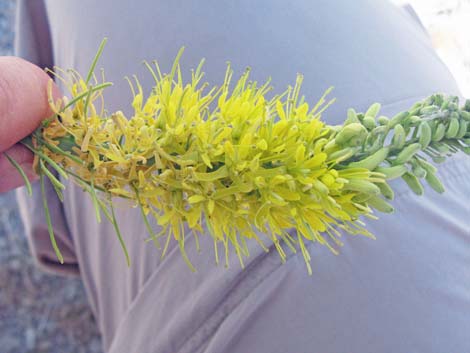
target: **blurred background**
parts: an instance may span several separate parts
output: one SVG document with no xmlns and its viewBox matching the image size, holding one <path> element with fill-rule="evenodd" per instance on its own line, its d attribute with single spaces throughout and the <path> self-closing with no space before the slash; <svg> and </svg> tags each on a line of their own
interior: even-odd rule
<svg viewBox="0 0 470 353">
<path fill-rule="evenodd" d="M 464 97 L 469 98 L 470 92 L 470 0 L 393 0 L 392 2 L 400 6 L 408 4 L 412 6 L 430 35 L 434 46 L 441 58 L 450 70 L 458 83 Z"/>
<path fill-rule="evenodd" d="M 83 352 L 101 352 L 101 342 L 80 281 L 46 274 L 35 268 L 23 231 L 13 193 L 0 195 L 0 353 L 9 353 L 45 352 L 52 353 Z M 470 14 L 470 0 L 412 0 L 408 1 L 394 0 L 397 5 L 411 4 L 429 33 L 436 49 L 443 60 L 456 78 L 465 97 L 470 97 Z M 15 0 L 0 0 L 0 55 L 11 55 L 13 52 Z"/>
</svg>

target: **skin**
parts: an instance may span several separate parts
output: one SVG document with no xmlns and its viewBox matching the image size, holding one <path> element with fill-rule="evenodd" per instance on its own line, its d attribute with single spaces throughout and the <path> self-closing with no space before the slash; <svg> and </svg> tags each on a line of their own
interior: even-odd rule
<svg viewBox="0 0 470 353">
<path fill-rule="evenodd" d="M 33 155 L 27 148 L 18 143 L 22 139 L 27 136 L 36 129 L 42 120 L 52 115 L 47 98 L 47 89 L 48 83 L 51 79 L 42 69 L 35 65 L 17 57 L 0 57 L 0 192 L 5 192 L 23 185 L 23 180 L 17 171 L 10 163 L 3 153 L 6 153 L 20 164 L 32 182 L 38 178 L 32 167 Z M 53 83 L 53 94 L 55 99 L 60 96 L 58 88 Z"/>
</svg>

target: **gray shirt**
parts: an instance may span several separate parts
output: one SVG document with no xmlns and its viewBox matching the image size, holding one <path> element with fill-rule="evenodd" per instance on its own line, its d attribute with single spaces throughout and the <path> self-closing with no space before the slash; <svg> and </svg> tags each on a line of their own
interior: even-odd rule
<svg viewBox="0 0 470 353">
<path fill-rule="evenodd" d="M 245 270 L 241 270 L 233 253 L 230 269 L 215 265 L 210 236 L 201 237 L 202 254 L 196 252 L 193 238 L 190 234 L 185 248 L 198 271 L 195 275 L 186 266 L 173 242 L 165 259 L 151 244 L 144 243 L 146 232 L 138 211 L 118 202 L 117 215 L 133 264 L 128 268 L 111 223 L 96 223 L 90 198 L 73 184 L 67 185 L 64 205 L 59 202 L 50 186 L 48 191 L 54 226 L 67 265 L 59 265 L 50 246 L 37 184 L 33 200 L 26 198 L 23 190 L 18 192 L 21 211 L 33 252 L 42 266 L 53 271 L 80 275 L 85 285 L 90 303 L 98 322 L 106 351 L 113 353 L 188 352 L 208 353 L 277 352 L 470 352 L 470 209 L 467 201 L 470 196 L 470 158 L 459 155 L 440 167 L 439 175 L 447 189 L 445 195 L 438 195 L 428 188 L 424 197 L 416 197 L 399 181 L 393 184 L 397 191 L 394 215 L 380 215 L 380 220 L 367 222 L 378 240 L 344 234 L 341 255 L 335 256 L 326 249 L 312 243 L 308 246 L 313 259 L 314 276 L 307 276 L 301 253 L 291 255 L 284 266 L 274 248 L 266 255 L 255 242 L 249 242 L 251 256 Z M 199 1 L 51 0 L 19 0 L 17 54 L 42 66 L 74 68 L 85 74 L 102 38 L 110 37 L 98 66 L 105 68 L 107 78 L 116 84 L 105 93 L 108 110 L 129 110 L 130 92 L 123 76 L 136 73 L 147 90 L 151 88 L 151 79 L 140 62 L 157 58 L 164 71 L 168 71 L 179 48 L 186 45 L 181 67 L 186 75 L 205 56 L 206 82 L 221 84 L 228 59 L 238 75 L 247 65 L 252 68 L 252 78 L 262 83 L 271 75 L 275 93 L 294 83 L 296 72 L 304 73 L 303 95 L 313 103 L 332 84 L 337 102 L 324 113 L 324 120 L 331 124 L 341 123 L 349 106 L 362 111 L 375 101 L 383 103 L 383 114 L 393 114 L 436 91 L 459 95 L 455 82 L 432 48 L 428 35 L 410 14 L 384 1 L 357 0 L 295 1 L 266 0 L 226 2 L 218 0 Z"/>
</svg>

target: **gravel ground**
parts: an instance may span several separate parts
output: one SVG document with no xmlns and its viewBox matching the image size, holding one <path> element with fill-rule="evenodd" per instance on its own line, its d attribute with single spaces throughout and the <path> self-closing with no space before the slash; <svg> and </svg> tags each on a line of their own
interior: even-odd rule
<svg viewBox="0 0 470 353">
<path fill-rule="evenodd" d="M 101 342 L 80 281 L 45 274 L 34 267 L 23 231 L 13 193 L 8 193 L 0 196 L 0 353 L 46 352 L 51 353 L 84 352 L 88 353 L 101 352 Z M 470 41 L 466 35 L 470 30 L 470 0 L 393 0 L 397 3 L 410 2 L 415 8 L 428 30 L 439 53 L 458 80 L 465 96 L 470 96 Z M 15 5 L 14 0 L 0 0 L 0 55 L 12 54 L 12 23 Z"/>
<path fill-rule="evenodd" d="M 88 306 L 83 287 L 80 281 L 46 274 L 35 267 L 33 260 L 29 252 L 28 245 L 24 235 L 13 193 L 8 193 L 0 197 L 0 352 L 7 353 L 46 352 L 50 353 L 83 352 L 101 352 L 101 343 L 94 320 Z"/>
<path fill-rule="evenodd" d="M 36 268 L 30 254 L 19 216 L 13 193 L 8 193 L 0 196 L 0 353 L 25 353 L 29 352 L 48 353 L 102 353 L 100 338 L 93 318 L 88 306 L 81 280 L 48 275 Z M 12 32 L 15 4 L 14 0 L 0 0 L 0 55 L 12 55 L 13 30 Z"/>
</svg>

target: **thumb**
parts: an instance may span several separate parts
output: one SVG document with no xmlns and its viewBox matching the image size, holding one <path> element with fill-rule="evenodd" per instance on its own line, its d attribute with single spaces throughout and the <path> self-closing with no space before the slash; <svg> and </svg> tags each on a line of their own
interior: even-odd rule
<svg viewBox="0 0 470 353">
<path fill-rule="evenodd" d="M 0 152 L 6 151 L 16 143 L 34 131 L 42 120 L 52 115 L 53 113 L 49 106 L 47 94 L 47 88 L 50 77 L 39 67 L 22 59 L 15 57 L 0 57 Z M 55 96 L 59 96 L 59 91 L 57 86 L 53 85 L 53 91 Z"/>
</svg>

